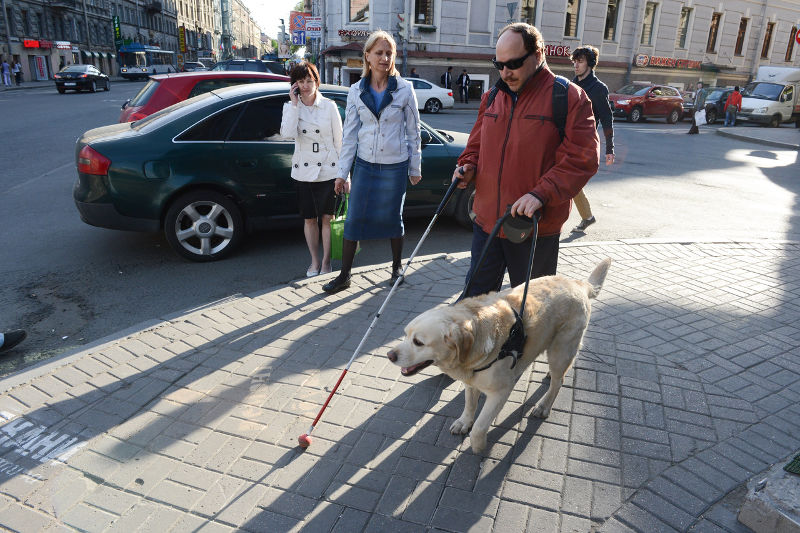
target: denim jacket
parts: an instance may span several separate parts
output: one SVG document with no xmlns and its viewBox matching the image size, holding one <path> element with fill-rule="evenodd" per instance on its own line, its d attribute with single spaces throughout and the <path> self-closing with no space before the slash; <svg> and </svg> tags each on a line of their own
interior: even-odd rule
<svg viewBox="0 0 800 533">
<path fill-rule="evenodd" d="M 370 163 L 392 164 L 409 160 L 409 176 L 421 176 L 421 144 L 419 115 L 415 93 L 411 84 L 398 76 L 390 76 L 381 106 L 376 110 L 369 88 L 370 77 L 364 78 L 358 83 L 351 86 L 348 94 L 346 115 L 343 131 L 343 142 L 339 161 L 338 178 L 346 179 L 356 156 Z"/>
</svg>

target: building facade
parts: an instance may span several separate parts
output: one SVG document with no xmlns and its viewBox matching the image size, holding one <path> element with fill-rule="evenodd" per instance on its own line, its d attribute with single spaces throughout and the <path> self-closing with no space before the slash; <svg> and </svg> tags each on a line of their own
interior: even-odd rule
<svg viewBox="0 0 800 533">
<path fill-rule="evenodd" d="M 233 17 L 231 23 L 233 55 L 240 58 L 260 58 L 261 44 L 261 31 L 248 9 L 241 0 L 233 0 Z"/>
<path fill-rule="evenodd" d="M 415 66 L 420 76 L 437 83 L 448 66 L 453 66 L 456 75 L 466 68 L 473 81 L 471 91 L 476 96 L 496 82 L 499 76 L 490 63 L 499 31 L 509 22 L 521 20 L 535 25 L 543 34 L 549 66 L 553 71 L 571 78 L 573 74 L 568 55 L 579 45 L 591 44 L 600 50 L 600 62 L 596 71 L 612 90 L 632 81 L 645 81 L 687 88 L 700 81 L 713 85 L 741 85 L 752 79 L 760 65 L 800 67 L 799 46 L 795 40 L 800 23 L 800 1 L 796 0 L 661 0 L 524 0 L 509 2 L 505 0 L 314 0 L 312 10 L 324 17 L 324 35 L 320 42 L 326 81 L 350 86 L 360 75 L 363 43 L 370 31 L 382 29 L 392 32 L 398 43 L 398 67 L 403 73 Z"/>
<path fill-rule="evenodd" d="M 186 61 L 196 61 L 200 59 L 210 59 L 215 60 L 218 53 L 219 37 L 215 38 L 215 7 L 219 11 L 218 2 L 211 0 L 177 0 L 177 22 L 178 32 L 183 31 L 185 38 L 185 46 L 184 57 Z M 176 48 L 172 49 L 181 52 Z"/>
</svg>

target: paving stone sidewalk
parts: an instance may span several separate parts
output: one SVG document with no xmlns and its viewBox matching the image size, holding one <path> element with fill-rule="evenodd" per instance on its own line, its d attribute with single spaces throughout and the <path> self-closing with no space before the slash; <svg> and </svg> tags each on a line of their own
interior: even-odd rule
<svg viewBox="0 0 800 533">
<path fill-rule="evenodd" d="M 0 381 L 0 525 L 15 531 L 422 531 L 648 532 L 670 531 L 747 532 L 734 519 L 742 483 L 800 448 L 800 329 L 800 243 L 663 243 L 634 241 L 563 246 L 559 265 L 562 274 L 585 279 L 599 259 L 610 255 L 615 261 L 594 309 L 584 345 L 547 421 L 527 418 L 544 391 L 545 364 L 539 362 L 522 377 L 489 434 L 489 447 L 482 457 L 472 454 L 468 440 L 451 436 L 447 428 L 463 407 L 462 387 L 430 367 L 414 378 L 403 378 L 385 356 L 413 315 L 458 297 L 469 261 L 466 254 L 421 257 L 388 307 L 314 433 L 312 446 L 301 452 L 295 441 L 308 427 L 387 294 L 388 268 L 358 270 L 350 290 L 331 297 L 320 293 L 320 279 L 273 288 L 172 317 L 36 371 Z"/>
</svg>

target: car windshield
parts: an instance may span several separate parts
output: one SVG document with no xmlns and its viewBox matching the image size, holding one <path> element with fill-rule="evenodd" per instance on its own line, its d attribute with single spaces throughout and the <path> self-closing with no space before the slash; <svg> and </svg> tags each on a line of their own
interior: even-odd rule
<svg viewBox="0 0 800 533">
<path fill-rule="evenodd" d="M 644 95 L 650 88 L 650 86 L 646 86 L 631 84 L 632 85 L 627 85 L 618 90 L 616 94 L 631 95 Z"/>
<path fill-rule="evenodd" d="M 214 98 L 219 99 L 219 97 L 210 92 L 180 102 L 161 110 L 133 123 L 132 129 L 145 133 L 151 131 L 160 127 L 169 121 L 168 115 L 175 113 L 172 118 L 178 118 L 206 105 L 205 99 Z"/>
<path fill-rule="evenodd" d="M 88 70 L 88 66 L 84 65 L 73 65 L 71 66 L 66 67 L 60 72 L 85 72 Z"/>
<path fill-rule="evenodd" d="M 128 106 L 142 106 L 146 104 L 157 89 L 160 83 L 160 82 L 151 78 L 143 88 L 132 98 L 128 104 Z"/>
<path fill-rule="evenodd" d="M 783 89 L 783 85 L 763 82 L 755 82 L 748 84 L 742 92 L 742 96 L 747 97 L 770 100 L 777 101 Z"/>
</svg>

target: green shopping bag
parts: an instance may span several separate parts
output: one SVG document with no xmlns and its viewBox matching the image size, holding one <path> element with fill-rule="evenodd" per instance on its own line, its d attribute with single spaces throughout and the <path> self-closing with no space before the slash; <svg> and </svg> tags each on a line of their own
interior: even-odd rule
<svg viewBox="0 0 800 533">
<path fill-rule="evenodd" d="M 330 223 L 331 229 L 330 233 L 331 243 L 331 259 L 338 260 L 342 260 L 342 253 L 344 234 L 344 228 L 348 207 L 349 194 L 336 195 L 336 202 L 334 211 L 334 215 Z"/>
</svg>

